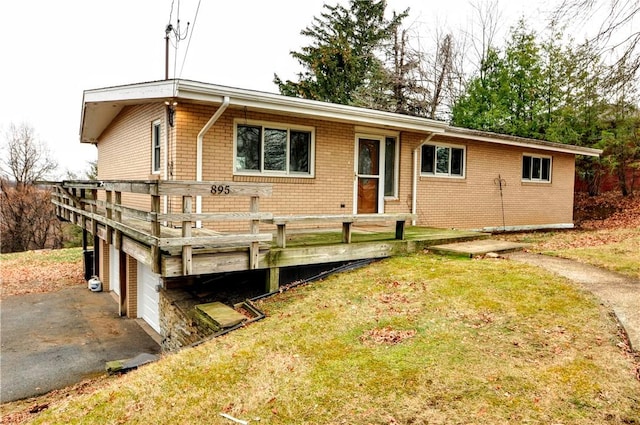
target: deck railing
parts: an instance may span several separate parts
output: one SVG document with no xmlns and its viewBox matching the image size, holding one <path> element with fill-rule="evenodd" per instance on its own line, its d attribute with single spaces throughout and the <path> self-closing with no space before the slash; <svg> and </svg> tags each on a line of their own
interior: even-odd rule
<svg viewBox="0 0 640 425">
<path fill-rule="evenodd" d="M 124 236 L 150 247 L 150 263 L 154 273 L 161 273 L 161 250 L 181 249 L 183 275 L 192 275 L 192 252 L 194 246 L 216 247 L 220 246 L 249 247 L 249 269 L 258 268 L 259 246 L 260 242 L 271 242 L 273 235 L 269 233 L 260 233 L 259 222 L 273 218 L 271 213 L 259 212 L 259 198 L 272 195 L 272 187 L 268 184 L 260 184 L 208 181 L 209 182 L 152 180 L 146 181 L 118 181 L 68 181 L 49 183 L 52 187 L 52 201 L 56 206 L 58 216 L 79 225 L 96 236 L 100 225 L 106 230 L 105 239 L 114 243 L 116 248 L 121 250 Z M 197 213 L 193 211 L 193 197 L 250 197 L 249 211 Z M 219 233 L 200 229 L 200 222 L 247 221 L 249 225 L 249 233 Z M 150 196 L 150 206 L 148 210 L 137 209 L 123 204 L 122 193 L 130 193 Z M 181 197 L 181 213 L 161 213 L 161 200 L 163 196 Z M 180 229 L 162 225 L 165 223 L 180 223 Z"/>
</svg>

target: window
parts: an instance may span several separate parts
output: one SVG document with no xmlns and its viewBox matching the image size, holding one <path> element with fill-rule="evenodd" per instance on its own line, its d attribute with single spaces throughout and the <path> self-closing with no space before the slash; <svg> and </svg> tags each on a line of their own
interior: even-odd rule
<svg viewBox="0 0 640 425">
<path fill-rule="evenodd" d="M 243 124 L 236 124 L 235 159 L 235 172 L 240 173 L 308 176 L 312 176 L 313 130 L 309 128 L 291 128 L 283 125 L 267 124 Z"/>
<path fill-rule="evenodd" d="M 159 173 L 161 166 L 161 123 L 158 121 L 152 123 L 152 173 Z"/>
<path fill-rule="evenodd" d="M 397 189 L 398 158 L 397 138 L 395 137 L 385 137 L 385 167 L 384 196 L 398 198 Z"/>
<path fill-rule="evenodd" d="M 524 155 L 522 163 L 522 181 L 547 182 L 551 182 L 551 157 L 545 157 L 529 155 Z"/>
<path fill-rule="evenodd" d="M 422 146 L 421 159 L 421 174 L 426 175 L 460 177 L 464 177 L 464 166 L 465 148 L 456 146 L 436 145 L 426 144 Z"/>
</svg>

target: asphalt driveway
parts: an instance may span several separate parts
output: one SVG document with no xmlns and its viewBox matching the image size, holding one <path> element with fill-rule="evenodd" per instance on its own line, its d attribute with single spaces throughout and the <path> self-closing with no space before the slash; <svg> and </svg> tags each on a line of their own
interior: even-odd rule
<svg viewBox="0 0 640 425">
<path fill-rule="evenodd" d="M 79 286 L 50 293 L 10 296 L 0 301 L 0 402 L 7 402 L 43 394 L 78 382 L 84 379 L 105 373 L 105 365 L 107 361 L 131 358 L 141 353 L 159 354 L 161 348 L 141 327 L 136 320 L 119 317 L 116 303 L 110 294 L 101 292 L 91 292 L 85 287 Z"/>
</svg>

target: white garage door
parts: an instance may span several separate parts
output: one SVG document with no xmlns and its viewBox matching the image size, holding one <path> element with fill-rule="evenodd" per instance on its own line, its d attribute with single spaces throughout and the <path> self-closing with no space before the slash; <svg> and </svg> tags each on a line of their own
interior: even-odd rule
<svg viewBox="0 0 640 425">
<path fill-rule="evenodd" d="M 160 276 L 152 272 L 151 268 L 138 261 L 137 268 L 138 284 L 137 282 L 138 299 L 137 308 L 139 317 L 143 318 L 156 332 L 160 333 L 159 318 L 159 294 L 156 290 L 156 286 L 160 284 Z"/>
<path fill-rule="evenodd" d="M 110 282 L 109 280 L 110 290 L 114 291 L 118 295 L 120 295 L 119 269 L 119 253 L 114 245 L 109 245 L 109 274 Z"/>
</svg>

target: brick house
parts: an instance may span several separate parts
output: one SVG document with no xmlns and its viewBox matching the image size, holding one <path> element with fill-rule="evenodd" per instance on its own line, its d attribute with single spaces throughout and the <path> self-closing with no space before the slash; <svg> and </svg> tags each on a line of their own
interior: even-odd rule
<svg viewBox="0 0 640 425">
<path fill-rule="evenodd" d="M 80 132 L 81 142 L 96 144 L 98 152 L 98 179 L 106 180 L 222 181 L 244 183 L 269 183 L 272 187 L 272 195 L 260 200 L 260 210 L 278 214 L 359 214 L 412 213 L 417 226 L 486 230 L 506 230 L 572 227 L 575 155 L 599 156 L 599 150 L 452 127 L 443 122 L 416 117 L 185 80 L 164 80 L 84 91 Z M 194 211 L 237 211 L 239 200 L 197 197 Z M 104 245 L 100 259 L 102 278 L 118 273 L 108 258 L 117 255 L 110 241 Z M 149 203 L 147 197 L 135 194 L 123 194 L 122 202 L 133 207 L 146 208 Z M 166 195 L 161 201 L 160 212 L 176 211 L 180 202 Z M 151 272 L 132 263 L 127 269 L 134 278 Z M 132 307 L 142 291 L 128 291 Z M 117 291 L 118 284 L 105 285 Z M 144 304 L 137 303 L 137 310 L 145 309 Z"/>
</svg>

